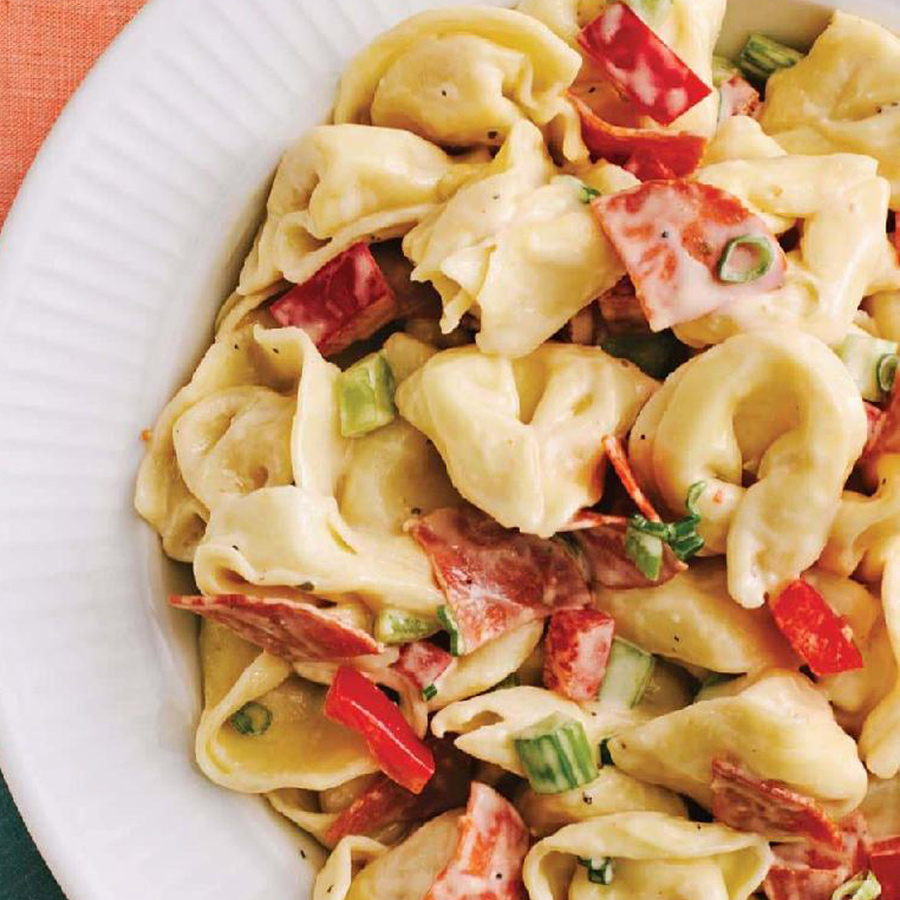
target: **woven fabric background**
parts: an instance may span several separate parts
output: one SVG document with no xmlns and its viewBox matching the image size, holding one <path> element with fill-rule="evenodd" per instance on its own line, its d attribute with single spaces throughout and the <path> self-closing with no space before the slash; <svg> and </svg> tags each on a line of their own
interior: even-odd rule
<svg viewBox="0 0 900 900">
<path fill-rule="evenodd" d="M 0 0 L 0 227 L 34 156 L 66 101 L 103 50 L 146 0 Z M 29 837 L 0 776 L 0 900 L 64 900 L 62 894 Z"/>
<path fill-rule="evenodd" d="M 0 0 L 0 225 L 37 150 L 66 101 L 96 59 L 115 35 L 146 0 Z"/>
</svg>

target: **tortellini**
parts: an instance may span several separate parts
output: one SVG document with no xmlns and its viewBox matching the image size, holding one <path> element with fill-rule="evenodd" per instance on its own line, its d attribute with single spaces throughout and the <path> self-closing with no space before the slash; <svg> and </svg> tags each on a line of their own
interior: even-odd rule
<svg viewBox="0 0 900 900">
<path fill-rule="evenodd" d="M 698 482 L 707 483 L 697 504 L 703 519 L 699 529 L 711 553 L 726 553 L 730 596 L 747 609 L 761 606 L 770 594 L 813 564 L 823 549 L 838 508 L 843 486 L 866 441 L 866 419 L 859 391 L 842 362 L 819 340 L 801 332 L 784 329 L 755 331 L 733 337 L 688 362 L 672 375 L 643 409 L 630 435 L 630 456 L 637 475 L 674 513 L 681 513 L 689 487 Z M 756 478 L 749 488 L 741 486 L 747 474 Z"/>
<path fill-rule="evenodd" d="M 440 325 L 446 334 L 455 328 L 464 314 L 473 312 L 481 323 L 477 343 L 486 352 L 516 357 L 529 353 L 559 330 L 572 316 L 624 276 L 624 269 L 583 197 L 580 181 L 556 173 L 539 130 L 527 122 L 516 125 L 499 153 L 479 177 L 460 189 L 449 201 L 409 232 L 403 242 L 404 253 L 415 263 L 412 279 L 432 282 L 442 297 L 445 311 Z"/>
<path fill-rule="evenodd" d="M 894 207 L 900 199 L 900 165 L 896 150 L 900 137 L 900 38 L 876 23 L 839 11 L 806 57 L 795 66 L 775 75 L 767 84 L 766 101 L 761 118 L 763 128 L 791 153 L 824 154 L 842 151 L 865 154 L 878 160 L 880 174 L 890 181 Z"/>
<path fill-rule="evenodd" d="M 346 124 L 315 127 L 287 151 L 280 164 L 268 199 L 266 217 L 242 271 L 238 288 L 241 295 L 260 294 L 283 280 L 301 284 L 334 257 L 359 240 L 384 239 L 401 236 L 442 202 L 478 165 L 474 159 L 450 157 L 438 147 L 407 131 Z"/>
<path fill-rule="evenodd" d="M 802 219 L 802 231 L 797 247 L 787 253 L 787 277 L 783 287 L 751 297 L 743 297 L 695 320 L 675 327 L 680 339 L 695 346 L 718 343 L 730 335 L 760 327 L 788 326 L 809 332 L 831 345 L 839 344 L 849 330 L 862 298 L 882 286 L 889 247 L 884 227 L 889 198 L 889 183 L 876 175 L 876 161 L 863 155 L 835 154 L 825 156 L 759 155 L 762 148 L 750 146 L 753 158 L 728 159 L 703 167 L 695 178 L 739 197 L 752 211 L 761 215 L 776 233 L 785 232 Z"/>
<path fill-rule="evenodd" d="M 686 900 L 745 900 L 759 888 L 772 861 L 772 855 L 767 842 L 756 835 L 740 832 L 719 824 L 701 824 L 655 811 L 619 813 L 568 826 L 539 842 L 530 851 L 524 863 L 524 880 L 531 900 L 587 900 L 601 895 L 610 900 L 631 900 L 654 897 L 663 900 Z M 598 888 L 589 882 L 586 866 L 576 863 L 578 859 L 601 859 L 605 857 L 614 859 L 614 877 L 610 886 Z"/>
<path fill-rule="evenodd" d="M 657 384 L 629 363 L 609 357 L 599 348 L 547 343 L 527 357 L 515 360 L 489 356 L 470 346 L 438 353 L 399 387 L 396 399 L 402 416 L 431 439 L 446 463 L 452 483 L 463 496 L 505 526 L 546 537 L 556 533 L 580 508 L 594 504 L 603 492 L 598 470 L 603 460 L 602 437 L 624 434 Z"/>
<path fill-rule="evenodd" d="M 622 590 L 598 589 L 597 602 L 599 607 L 615 618 L 617 634 L 637 644 L 647 651 L 717 672 L 741 673 L 794 663 L 794 657 L 767 610 L 746 610 L 734 603 L 728 593 L 725 567 L 720 560 L 693 560 L 689 569 L 660 586 Z"/>
<path fill-rule="evenodd" d="M 856 742 L 837 725 L 829 705 L 803 676 L 791 671 L 772 669 L 735 691 L 706 700 L 619 732 L 609 744 L 615 765 L 634 777 L 689 796 L 707 807 L 711 804 L 711 763 L 714 758 L 731 758 L 740 761 L 759 778 L 780 781 L 823 804 L 837 818 L 858 806 L 866 791 L 867 775 L 857 756 Z"/>
<path fill-rule="evenodd" d="M 338 123 L 359 123 L 405 129 L 446 147 L 499 146 L 517 122 L 528 121 L 544 127 L 569 109 L 563 95 L 579 72 L 581 57 L 540 22 L 516 10 L 487 7 L 472 7 L 464 9 L 431 10 L 415 15 L 374 41 L 352 61 L 342 79 L 333 119 Z"/>
<path fill-rule="evenodd" d="M 201 769 L 213 782 L 241 792 L 265 792 L 285 788 L 321 790 L 342 784 L 355 777 L 378 770 L 360 735 L 330 721 L 321 712 L 326 689 L 294 676 L 290 664 L 243 641 L 225 626 L 204 620 L 201 635 L 201 659 L 204 683 L 204 707 L 196 737 L 196 758 Z M 262 735 L 244 735 L 229 723 L 230 717 L 250 701 L 263 704 L 271 714 L 271 723 Z"/>
</svg>

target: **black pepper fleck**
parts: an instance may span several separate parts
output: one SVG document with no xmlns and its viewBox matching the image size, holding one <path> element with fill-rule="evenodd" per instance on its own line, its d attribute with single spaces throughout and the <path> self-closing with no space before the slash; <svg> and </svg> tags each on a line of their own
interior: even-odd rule
<svg viewBox="0 0 900 900">
<path fill-rule="evenodd" d="M 302 848 L 300 851 L 301 858 L 306 859 L 306 855 L 304 850 Z"/>
<path fill-rule="evenodd" d="M 593 797 L 585 793 L 584 795 L 583 793 L 583 802 L 588 805 L 591 805 L 593 802 Z"/>
<path fill-rule="evenodd" d="M 493 140 L 497 138 L 499 133 L 495 130 L 489 130 L 487 133 L 487 137 L 489 140 Z"/>
<path fill-rule="evenodd" d="M 238 344 L 234 344 L 233 347 L 234 350 L 238 350 L 239 349 L 239 345 Z"/>
<path fill-rule="evenodd" d="M 670 237 L 670 234 L 668 230 L 663 230 L 660 235 L 662 239 L 666 239 Z"/>
<path fill-rule="evenodd" d="M 412 515 L 421 515 L 422 511 L 422 509 L 418 507 L 413 507 L 411 510 Z"/>
<path fill-rule="evenodd" d="M 447 97 L 448 95 L 446 89 L 442 89 L 441 92 L 442 96 Z"/>
</svg>

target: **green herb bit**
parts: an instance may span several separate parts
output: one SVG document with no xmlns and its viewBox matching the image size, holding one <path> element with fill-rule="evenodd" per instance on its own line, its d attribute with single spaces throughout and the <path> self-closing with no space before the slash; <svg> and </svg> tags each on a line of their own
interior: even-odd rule
<svg viewBox="0 0 900 900">
<path fill-rule="evenodd" d="M 888 395 L 891 392 L 895 381 L 898 365 L 900 358 L 897 354 L 890 353 L 882 356 L 878 361 L 876 365 L 877 380 L 880 390 Z"/>
<path fill-rule="evenodd" d="M 257 702 L 249 702 L 229 717 L 230 724 L 238 733 L 248 736 L 259 736 L 265 733 L 271 726 L 273 719 L 273 714 L 267 707 Z"/>
<path fill-rule="evenodd" d="M 685 505 L 686 509 L 689 515 L 697 517 L 699 522 L 699 513 L 697 507 L 697 503 L 707 487 L 707 482 L 703 480 L 693 483 L 689 488 L 686 496 Z"/>
<path fill-rule="evenodd" d="M 766 274 L 774 263 L 775 255 L 770 241 L 766 236 L 749 234 L 734 238 L 727 243 L 718 263 L 717 272 L 719 279 L 725 283 L 736 284 L 746 283 L 757 280 Z M 755 264 L 748 268 L 738 266 L 732 258 L 743 248 L 749 248 L 756 252 L 757 259 Z"/>
<path fill-rule="evenodd" d="M 425 686 L 422 690 L 422 697 L 426 702 L 430 701 L 436 697 L 438 692 L 436 687 L 433 683 Z"/>
<path fill-rule="evenodd" d="M 859 873 L 834 891 L 831 900 L 875 900 L 881 896 L 882 890 L 880 882 L 872 871 Z"/>
<path fill-rule="evenodd" d="M 580 191 L 580 199 L 583 204 L 588 204 L 601 195 L 600 191 L 586 184 L 582 184 Z"/>
<path fill-rule="evenodd" d="M 771 75 L 782 69 L 790 68 L 803 59 L 804 54 L 763 34 L 757 32 L 750 35 L 737 60 L 738 66 L 747 77 L 758 82 L 765 83 Z"/>
<path fill-rule="evenodd" d="M 344 437 L 357 437 L 368 433 L 390 423 L 397 416 L 394 401 L 395 384 L 392 372 L 385 356 L 381 352 L 371 354 L 340 374 L 337 380 L 337 392 L 341 432 Z"/>
<path fill-rule="evenodd" d="M 629 522 L 626 532 L 625 543 L 626 556 L 632 561 L 644 577 L 651 581 L 657 581 L 661 575 L 663 556 L 663 540 L 659 537 L 637 529 Z"/>
<path fill-rule="evenodd" d="M 376 617 L 374 627 L 374 635 L 379 642 L 390 645 L 409 643 L 431 636 L 441 629 L 439 623 L 433 619 L 425 619 L 401 609 L 387 608 L 380 611 Z"/>
<path fill-rule="evenodd" d="M 460 656 L 465 654 L 465 642 L 453 612 L 448 605 L 441 605 L 437 611 L 438 618 L 443 628 L 448 632 L 450 639 L 450 651 L 453 656 Z"/>
<path fill-rule="evenodd" d="M 578 863 L 587 868 L 588 879 L 591 883 L 603 885 L 608 885 L 612 883 L 614 878 L 614 867 L 612 858 L 607 857 L 600 859 L 578 857 Z"/>
</svg>

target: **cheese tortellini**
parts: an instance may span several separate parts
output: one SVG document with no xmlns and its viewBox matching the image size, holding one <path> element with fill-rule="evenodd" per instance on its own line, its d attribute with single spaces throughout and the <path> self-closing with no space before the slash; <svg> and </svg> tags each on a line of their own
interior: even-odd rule
<svg viewBox="0 0 900 900">
<path fill-rule="evenodd" d="M 698 504 L 702 516 L 701 533 L 710 552 L 727 554 L 729 592 L 738 603 L 751 609 L 762 605 L 769 594 L 813 564 L 824 547 L 839 504 L 842 488 L 866 441 L 866 419 L 858 389 L 840 360 L 821 342 L 803 332 L 761 330 L 733 337 L 680 367 L 643 409 L 629 437 L 631 458 L 639 477 L 674 513 L 681 511 L 689 488 L 697 482 L 707 482 Z M 747 473 L 756 478 L 749 488 L 742 487 Z"/>
<path fill-rule="evenodd" d="M 472 347 L 449 350 L 436 355 L 398 388 L 397 403 L 402 416 L 431 439 L 446 463 L 451 480 L 462 495 L 506 526 L 547 537 L 559 530 L 580 508 L 594 504 L 603 490 L 598 470 L 603 460 L 602 437 L 625 433 L 656 384 L 629 363 L 611 358 L 598 348 L 548 343 L 530 355 L 515 361 L 487 355 Z"/>
</svg>

